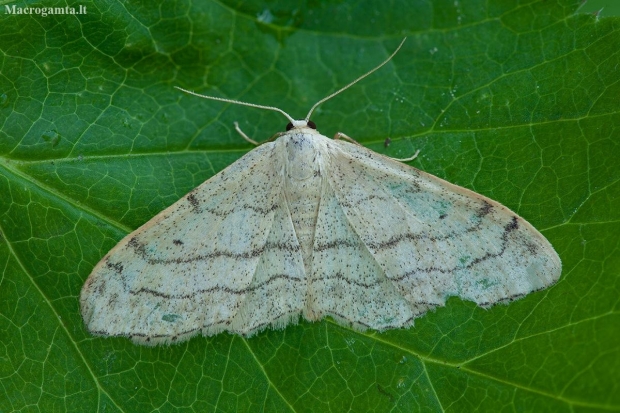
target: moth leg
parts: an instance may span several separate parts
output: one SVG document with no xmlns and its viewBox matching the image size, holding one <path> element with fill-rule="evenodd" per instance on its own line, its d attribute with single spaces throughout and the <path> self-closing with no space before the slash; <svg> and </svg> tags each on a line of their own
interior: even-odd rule
<svg viewBox="0 0 620 413">
<path fill-rule="evenodd" d="M 234 122 L 235 130 L 247 141 L 256 146 L 258 146 L 264 143 L 273 141 L 282 135 L 283 135 L 283 131 L 275 134 L 267 140 L 263 142 L 258 142 L 248 137 L 240 128 L 238 124 L 238 122 Z"/>
<path fill-rule="evenodd" d="M 235 129 L 245 140 L 252 144 L 256 146 L 259 146 L 260 144 L 247 136 L 240 128 L 238 122 L 235 121 L 234 123 Z"/>
<path fill-rule="evenodd" d="M 339 133 L 336 133 L 333 139 L 336 140 L 340 139 L 344 139 L 352 143 L 362 146 L 362 145 L 357 142 L 357 141 L 345 134 L 341 132 L 337 132 Z"/>
<path fill-rule="evenodd" d="M 272 136 L 267 140 L 264 142 L 263 143 L 267 142 L 271 142 L 275 140 L 281 136 L 285 134 L 285 132 L 278 132 Z"/>
<path fill-rule="evenodd" d="M 402 162 L 406 162 L 414 160 L 418 155 L 420 152 L 419 148 L 414 154 L 413 156 L 406 158 L 395 158 L 391 157 L 391 159 Z"/>
<path fill-rule="evenodd" d="M 339 132 L 334 136 L 334 139 L 344 139 L 358 145 L 363 146 L 360 144 L 352 138 L 343 133 Z M 418 155 L 420 152 L 419 148 L 414 154 L 413 156 L 406 158 L 396 158 L 390 157 L 391 159 L 402 162 L 406 162 L 414 160 Z"/>
</svg>

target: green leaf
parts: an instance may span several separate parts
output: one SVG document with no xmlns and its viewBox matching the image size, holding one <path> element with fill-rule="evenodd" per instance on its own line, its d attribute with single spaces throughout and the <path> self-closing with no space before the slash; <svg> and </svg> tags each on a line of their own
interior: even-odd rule
<svg viewBox="0 0 620 413">
<path fill-rule="evenodd" d="M 454 0 L 365 2 L 161 2 L 82 2 L 86 15 L 12 15 L 5 6 L 26 7 L 26 2 L 2 5 L 0 51 L 0 411 L 452 411 L 620 411 L 620 167 L 619 98 L 620 20 L 577 13 L 581 0 Z M 301 118 L 312 104 L 382 61 L 408 35 L 404 48 L 384 69 L 321 106 L 312 118 L 326 136 L 342 131 L 378 152 L 404 158 L 420 148 L 421 155 L 412 165 L 493 198 L 519 213 L 546 235 L 563 259 L 563 275 L 556 285 L 508 305 L 485 310 L 456 298 L 416 321 L 415 327 L 381 333 L 358 333 L 327 320 L 263 332 L 250 339 L 224 334 L 209 338 L 197 337 L 178 346 L 150 348 L 136 346 L 123 338 L 94 338 L 85 331 L 79 311 L 79 290 L 94 266 L 122 237 L 251 149 L 233 130 L 234 120 L 255 140 L 266 140 L 287 123 L 279 114 L 194 98 L 172 88 L 178 86 L 214 95 L 279 107 Z M 46 0 L 41 6 L 65 7 L 66 3 Z"/>
</svg>

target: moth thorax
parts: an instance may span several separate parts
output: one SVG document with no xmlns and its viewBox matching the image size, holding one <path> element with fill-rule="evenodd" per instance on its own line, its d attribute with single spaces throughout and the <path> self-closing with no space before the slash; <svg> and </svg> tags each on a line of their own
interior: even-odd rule
<svg viewBox="0 0 620 413">
<path fill-rule="evenodd" d="M 319 167 L 319 161 L 320 153 L 315 135 L 302 132 L 293 131 L 285 137 L 285 141 L 287 157 L 287 175 L 289 179 L 298 181 L 310 179 L 320 174 Z"/>
</svg>

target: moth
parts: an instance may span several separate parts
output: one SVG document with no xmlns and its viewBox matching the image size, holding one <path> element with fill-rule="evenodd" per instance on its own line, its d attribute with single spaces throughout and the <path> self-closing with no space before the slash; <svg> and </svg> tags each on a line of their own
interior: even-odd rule
<svg viewBox="0 0 620 413">
<path fill-rule="evenodd" d="M 317 106 L 385 65 L 399 50 L 402 44 L 391 56 L 374 69 L 314 105 L 306 117 L 299 121 L 277 108 L 200 95 L 206 98 L 281 112 L 290 122 L 275 140 L 263 143 L 121 240 L 95 267 L 81 290 L 81 310 L 86 327 L 95 336 L 127 336 L 136 343 L 149 345 L 178 343 L 198 334 L 208 336 L 225 331 L 247 337 L 269 327 L 279 329 L 302 318 L 313 322 L 329 316 L 342 325 L 361 331 L 408 327 L 428 310 L 444 305 L 447 298 L 454 295 L 484 307 L 510 301 L 553 284 L 561 274 L 561 261 L 551 245 L 534 227 L 506 207 L 486 197 L 364 148 L 341 133 L 334 140 L 320 134 L 309 117 Z M 255 143 L 236 126 L 243 137 Z"/>
</svg>

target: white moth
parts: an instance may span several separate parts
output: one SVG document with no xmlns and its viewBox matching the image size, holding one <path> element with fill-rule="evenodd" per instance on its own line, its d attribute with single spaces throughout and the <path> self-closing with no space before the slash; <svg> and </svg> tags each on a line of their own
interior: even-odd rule
<svg viewBox="0 0 620 413">
<path fill-rule="evenodd" d="M 386 61 L 357 80 L 317 103 L 303 120 L 295 120 L 280 109 L 234 101 L 230 102 L 279 111 L 291 121 L 287 128 L 275 141 L 264 143 L 204 183 L 119 242 L 96 266 L 81 290 L 81 311 L 88 330 L 98 336 L 126 336 L 139 344 L 179 343 L 199 333 L 208 336 L 224 331 L 249 336 L 268 327 L 279 329 L 298 321 L 300 315 L 311 322 L 330 316 L 339 323 L 361 331 L 407 327 L 429 310 L 444 305 L 448 296 L 456 296 L 484 307 L 516 299 L 553 284 L 561 274 L 561 261 L 549 242 L 525 220 L 493 200 L 341 139 L 330 139 L 320 134 L 309 119 L 315 107 L 386 64 L 398 49 Z"/>
</svg>

